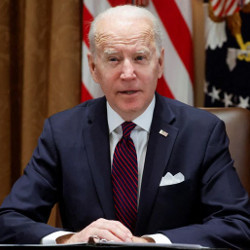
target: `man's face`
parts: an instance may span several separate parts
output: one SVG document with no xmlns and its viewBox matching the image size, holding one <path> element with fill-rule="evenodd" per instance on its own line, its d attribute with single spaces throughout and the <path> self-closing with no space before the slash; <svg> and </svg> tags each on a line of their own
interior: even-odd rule
<svg viewBox="0 0 250 250">
<path fill-rule="evenodd" d="M 95 40 L 96 48 L 96 52 L 95 56 L 89 55 L 89 64 L 92 76 L 95 81 L 99 83 L 111 107 L 125 120 L 133 120 L 144 112 L 150 103 L 154 95 L 158 79 L 161 77 L 163 68 L 163 56 L 164 52 L 162 50 L 160 57 L 157 55 L 153 32 L 151 22 L 146 19 L 134 19 L 116 18 L 109 20 L 105 19 L 97 25 L 97 35 Z"/>
</svg>

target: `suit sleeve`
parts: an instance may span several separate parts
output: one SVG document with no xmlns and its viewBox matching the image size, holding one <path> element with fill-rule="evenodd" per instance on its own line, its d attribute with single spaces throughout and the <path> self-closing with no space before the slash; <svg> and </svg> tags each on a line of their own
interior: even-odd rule
<svg viewBox="0 0 250 250">
<path fill-rule="evenodd" d="M 51 128 L 49 120 L 48 119 L 45 123 L 44 129 L 39 139 L 37 148 L 36 148 L 30 161 L 24 171 L 24 173 L 18 181 L 14 185 L 11 192 L 4 201 L 0 209 L 0 243 L 40 243 L 41 238 L 59 229 L 56 229 L 46 224 L 50 214 L 51 209 L 57 201 L 58 177 L 60 173 L 58 169 L 59 162 Z"/>
<path fill-rule="evenodd" d="M 201 190 L 200 197 L 203 222 L 199 224 L 188 225 L 183 227 L 162 231 L 160 232 L 164 234 L 170 239 L 172 243 L 183 243 L 198 244 L 210 247 L 229 247 L 233 249 L 239 247 L 243 249 L 250 247 L 250 209 L 248 196 L 241 184 L 235 170 L 228 148 L 228 139 L 225 131 L 225 127 L 223 121 L 218 121 L 212 130 L 206 149 L 202 166 L 203 170 L 203 174 L 201 177 Z"/>
</svg>

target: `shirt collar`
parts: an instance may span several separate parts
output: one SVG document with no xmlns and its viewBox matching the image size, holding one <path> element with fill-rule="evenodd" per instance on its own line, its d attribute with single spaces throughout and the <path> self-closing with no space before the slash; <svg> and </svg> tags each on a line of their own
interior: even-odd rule
<svg viewBox="0 0 250 250">
<path fill-rule="evenodd" d="M 150 131 L 151 123 L 152 121 L 155 104 L 155 96 L 154 96 L 150 104 L 144 112 L 144 113 L 132 121 L 136 124 L 136 125 L 145 130 L 148 132 Z M 111 133 L 125 121 L 120 117 L 120 115 L 113 110 L 107 100 L 107 114 L 109 130 L 109 133 Z"/>
</svg>

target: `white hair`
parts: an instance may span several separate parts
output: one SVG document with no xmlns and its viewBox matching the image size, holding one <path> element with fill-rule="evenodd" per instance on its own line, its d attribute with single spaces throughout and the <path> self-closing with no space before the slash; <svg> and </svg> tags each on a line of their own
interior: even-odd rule
<svg viewBox="0 0 250 250">
<path fill-rule="evenodd" d="M 103 19 L 109 16 L 112 20 L 112 17 L 117 16 L 125 15 L 128 19 L 129 17 L 136 18 L 145 18 L 149 19 L 152 23 L 154 36 L 156 47 L 157 54 L 159 57 L 162 49 L 162 37 L 160 25 L 158 20 L 151 12 L 144 8 L 131 5 L 120 5 L 122 6 L 117 6 L 106 10 L 98 15 L 91 24 L 90 29 L 88 36 L 90 45 L 90 50 L 93 55 L 95 55 L 96 49 L 95 39 L 97 28 L 97 23 L 101 21 Z"/>
</svg>

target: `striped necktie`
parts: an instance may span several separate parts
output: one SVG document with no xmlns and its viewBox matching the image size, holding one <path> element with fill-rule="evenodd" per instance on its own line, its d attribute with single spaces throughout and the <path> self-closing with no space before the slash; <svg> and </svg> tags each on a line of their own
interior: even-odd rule
<svg viewBox="0 0 250 250">
<path fill-rule="evenodd" d="M 123 134 L 121 139 L 116 146 L 113 157 L 112 174 L 113 196 L 116 215 L 117 219 L 121 222 L 133 232 L 134 231 L 137 215 L 137 201 L 138 179 L 137 157 L 135 147 L 133 141 L 130 137 L 130 134 L 136 125 L 131 122 L 125 122 L 122 124 Z"/>
</svg>

